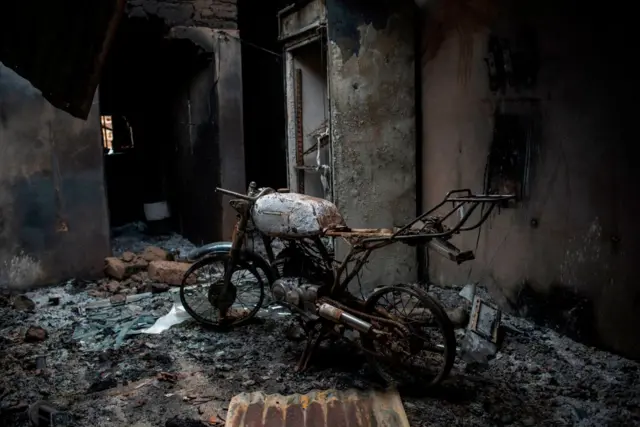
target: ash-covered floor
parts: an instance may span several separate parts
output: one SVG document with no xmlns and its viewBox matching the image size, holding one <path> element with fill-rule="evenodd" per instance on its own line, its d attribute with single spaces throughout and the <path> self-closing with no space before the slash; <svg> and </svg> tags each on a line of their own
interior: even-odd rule
<svg viewBox="0 0 640 427">
<path fill-rule="evenodd" d="M 77 308 L 96 300 L 86 291 L 90 284 L 71 281 L 63 286 L 26 293 L 36 306 L 30 307 L 28 301 L 7 296 L 0 298 L 0 401 L 2 426 L 28 427 L 26 408 L 37 400 L 45 399 L 71 412 L 78 426 L 156 427 L 184 425 L 223 425 L 228 403 L 233 395 L 245 391 L 290 394 L 315 390 L 377 387 L 377 383 L 363 359 L 347 346 L 336 345 L 318 350 L 311 370 L 300 375 L 293 370 L 304 345 L 288 333 L 291 317 L 278 312 L 264 312 L 255 324 L 244 326 L 227 333 L 213 332 L 187 321 L 158 335 L 134 334 L 124 335 L 121 323 L 131 322 L 126 310 L 141 319 L 147 316 L 151 320 L 168 313 L 178 296 L 172 292 L 148 295 L 127 305 L 109 308 L 100 318 L 103 328 L 100 334 L 83 334 L 89 312 Z M 458 361 L 448 381 L 428 397 L 402 396 L 411 426 L 623 426 L 640 425 L 640 369 L 637 363 L 583 345 L 521 319 L 502 316 L 507 333 L 502 351 L 485 367 L 472 367 Z M 129 234 L 114 243 L 115 251 L 141 250 L 146 243 L 179 250 L 189 249 L 189 244 L 176 237 L 144 241 Z M 431 292 L 450 306 L 461 300 L 455 289 L 432 288 Z M 45 356 L 46 368 L 36 369 L 37 356 Z M 46 338 L 38 331 L 26 332 L 33 325 L 47 330 Z M 51 295 L 60 297 L 60 305 L 51 305 Z"/>
</svg>

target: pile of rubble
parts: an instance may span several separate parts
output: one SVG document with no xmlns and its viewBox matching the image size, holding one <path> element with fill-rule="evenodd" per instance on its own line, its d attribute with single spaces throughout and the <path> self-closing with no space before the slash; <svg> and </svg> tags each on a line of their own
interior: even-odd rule
<svg viewBox="0 0 640 427">
<path fill-rule="evenodd" d="M 186 259 L 186 254 L 196 248 L 193 244 L 182 236 L 178 234 L 174 233 L 167 235 L 152 235 L 147 232 L 147 226 L 142 222 L 136 222 L 112 229 L 112 251 L 114 255 L 119 257 L 126 252 L 140 253 L 150 246 L 156 246 L 172 254 L 177 258 L 182 259 Z"/>
<path fill-rule="evenodd" d="M 208 421 L 224 419 L 230 399 L 238 393 L 261 391 L 280 394 L 305 393 L 316 390 L 377 387 L 378 383 L 362 356 L 344 343 L 319 348 L 308 372 L 296 374 L 294 366 L 305 344 L 287 334 L 292 319 L 288 316 L 260 314 L 257 322 L 225 333 L 208 331 L 194 322 L 186 322 L 155 335 L 132 330 L 133 321 L 149 326 L 154 320 L 168 313 L 175 303 L 175 292 L 129 295 L 124 304 L 109 305 L 92 297 L 75 282 L 64 286 L 6 298 L 0 304 L 0 407 L 7 426 L 27 427 L 26 408 L 43 398 L 70 412 L 76 419 L 76 425 L 106 427 L 151 427 L 179 425 L 180 420 L 191 420 L 194 425 L 217 425 Z M 548 425 L 567 426 L 640 425 L 640 366 L 636 363 L 583 345 L 524 320 L 505 315 L 503 320 L 507 333 L 501 352 L 485 366 L 458 361 L 449 379 L 429 397 L 402 396 L 411 426 L 448 426 L 452 425 L 497 426 Z M 446 303 L 460 303 L 459 290 L 431 288 L 430 292 Z M 100 326 L 100 334 L 80 336 L 86 325 L 96 321 Z"/>
<path fill-rule="evenodd" d="M 380 384 L 361 354 L 343 342 L 320 347 L 306 373 L 297 373 L 294 367 L 305 345 L 298 335 L 291 334 L 293 319 L 283 311 L 261 310 L 254 323 L 223 333 L 206 330 L 194 321 L 175 322 L 179 301 L 176 284 L 187 266 L 176 253 L 193 248 L 174 236 L 169 239 L 148 238 L 144 242 L 125 234 L 116 237 L 114 256 L 106 261 L 108 278 L 88 284 L 74 280 L 57 287 L 17 295 L 0 292 L 0 402 L 0 427 L 29 427 L 28 410 L 34 403 L 45 400 L 71 415 L 76 426 L 116 427 L 155 427 L 223 425 L 230 399 L 238 393 L 260 391 L 285 395 L 327 389 L 375 388 Z M 469 363 L 459 357 L 449 378 L 429 396 L 403 396 L 403 403 L 411 426 L 569 426 L 640 425 L 640 364 L 581 344 L 522 319 L 503 314 L 506 335 L 499 353 L 485 364 Z M 428 292 L 440 300 L 449 312 L 465 303 L 458 289 L 431 287 Z M 153 328 L 172 315 L 174 321 L 169 328 Z M 490 299 L 483 289 L 478 290 L 483 298 Z"/>
<path fill-rule="evenodd" d="M 105 273 L 107 277 L 90 286 L 89 294 L 97 298 L 106 298 L 116 294 L 127 295 L 149 292 L 158 293 L 168 291 L 170 286 L 179 286 L 185 273 L 191 265 L 190 263 L 176 261 L 171 253 L 155 246 L 148 246 L 139 254 L 126 251 L 119 257 L 110 257 L 105 260 Z"/>
</svg>

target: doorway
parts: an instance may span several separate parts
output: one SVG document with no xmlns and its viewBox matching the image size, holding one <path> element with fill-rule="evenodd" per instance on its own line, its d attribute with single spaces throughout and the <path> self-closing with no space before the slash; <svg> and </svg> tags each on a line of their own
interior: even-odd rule
<svg viewBox="0 0 640 427">
<path fill-rule="evenodd" d="M 289 4 L 292 0 L 238 0 L 238 22 L 242 46 L 243 114 L 245 149 L 245 159 L 247 182 L 254 181 L 261 187 L 283 188 L 287 186 L 286 125 L 284 78 L 284 62 L 282 52 L 282 43 L 278 38 L 278 11 Z"/>
<path fill-rule="evenodd" d="M 205 183 L 208 175 L 216 175 L 215 144 L 210 108 L 205 119 L 198 122 L 191 113 L 191 107 L 195 108 L 189 97 L 194 86 L 198 86 L 205 101 L 209 99 L 208 86 L 201 84 L 202 76 L 213 79 L 210 72 L 212 55 L 188 40 L 167 38 L 168 29 L 162 20 L 150 18 L 125 18 L 120 26 L 106 62 L 99 88 L 107 197 L 112 229 L 133 223 L 143 223 L 149 234 L 169 234 L 175 232 L 183 234 L 194 242 L 209 241 L 215 238 L 216 206 L 203 205 L 212 198 L 198 197 L 199 192 L 213 193 L 213 187 L 195 184 L 194 173 Z M 193 152 L 194 137 L 207 142 L 208 156 L 199 156 L 206 164 L 199 168 L 190 163 Z M 199 222 L 192 219 L 195 211 L 200 217 L 207 214 L 207 221 Z M 192 187 L 192 191 L 186 192 L 187 187 Z"/>
<path fill-rule="evenodd" d="M 326 50 L 323 36 L 316 36 L 286 46 L 286 83 L 289 179 L 289 186 L 298 192 L 321 198 L 333 200 L 331 188 L 331 148 L 329 132 L 329 120 L 328 75 Z"/>
</svg>

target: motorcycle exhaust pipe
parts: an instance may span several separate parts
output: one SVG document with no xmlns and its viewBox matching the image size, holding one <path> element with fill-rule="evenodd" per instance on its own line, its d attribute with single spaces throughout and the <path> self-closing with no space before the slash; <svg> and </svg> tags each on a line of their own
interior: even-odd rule
<svg viewBox="0 0 640 427">
<path fill-rule="evenodd" d="M 338 308 L 324 302 L 318 309 L 318 315 L 324 318 L 332 321 L 336 323 L 342 323 L 362 333 L 367 333 L 371 330 L 372 326 L 371 324 Z"/>
</svg>

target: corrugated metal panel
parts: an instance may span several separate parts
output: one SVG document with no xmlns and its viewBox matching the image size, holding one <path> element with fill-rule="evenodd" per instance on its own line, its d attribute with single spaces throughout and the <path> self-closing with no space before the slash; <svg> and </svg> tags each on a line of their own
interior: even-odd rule
<svg viewBox="0 0 640 427">
<path fill-rule="evenodd" d="M 304 395 L 299 394 L 284 396 L 276 394 L 266 395 L 262 392 L 244 393 L 233 397 L 230 404 L 225 427 L 370 427 L 410 427 L 399 394 L 394 391 L 381 392 L 371 391 L 366 392 L 351 390 L 342 392 L 331 390 L 330 391 L 314 392 Z"/>
</svg>

